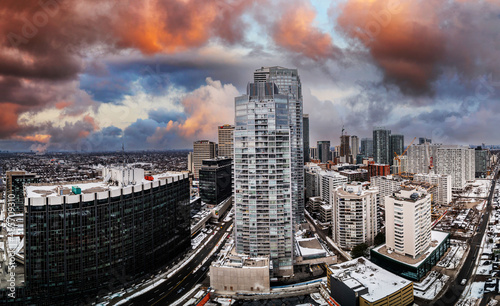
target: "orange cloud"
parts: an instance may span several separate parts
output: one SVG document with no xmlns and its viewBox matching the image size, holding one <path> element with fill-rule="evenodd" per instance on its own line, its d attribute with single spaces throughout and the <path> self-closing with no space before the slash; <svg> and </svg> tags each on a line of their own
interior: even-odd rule
<svg viewBox="0 0 500 306">
<path fill-rule="evenodd" d="M 16 104 L 10 103 L 0 103 L 0 139 L 11 135 L 18 130 L 19 126 L 18 125 L 18 117 L 21 110 L 21 106 Z"/>
<path fill-rule="evenodd" d="M 322 32 L 318 28 L 314 27 L 313 23 L 316 16 L 316 12 L 309 3 L 297 2 L 293 5 L 289 6 L 274 27 L 273 38 L 278 45 L 297 53 L 300 53 L 314 60 L 323 60 L 329 58 L 334 57 L 337 51 L 333 45 L 330 35 Z"/>
<path fill-rule="evenodd" d="M 55 105 L 56 108 L 60 110 L 73 105 L 74 103 L 75 102 L 64 101 L 60 101 L 62 102 L 57 102 Z"/>
<path fill-rule="evenodd" d="M 169 121 L 166 127 L 158 127 L 153 135 L 146 140 L 151 143 L 159 143 L 169 133 L 177 133 L 180 137 L 189 138 L 195 136 L 201 139 L 215 139 L 217 131 L 214 127 L 225 124 L 232 123 L 234 116 L 234 98 L 239 95 L 238 91 L 233 85 L 229 84 L 224 85 L 219 81 L 215 81 L 207 77 L 206 82 L 207 84 L 186 95 L 182 100 L 182 104 L 188 117 L 185 121 L 179 122 Z"/>
<path fill-rule="evenodd" d="M 352 38 L 359 42 L 368 50 L 375 61 L 384 72 L 386 80 L 396 83 L 404 91 L 419 93 L 432 91 L 430 82 L 437 78 L 436 67 L 445 57 L 445 43 L 439 20 L 434 3 L 429 3 L 422 1 L 413 1 L 373 0 L 369 1 L 351 0 L 344 4 L 338 20 L 339 27 Z"/>
<path fill-rule="evenodd" d="M 94 131 L 98 130 L 99 128 L 99 127 L 95 121 L 94 118 L 88 115 L 85 115 L 83 119 L 83 121 L 88 123 L 92 126 Z"/>
<path fill-rule="evenodd" d="M 35 134 L 37 135 L 23 136 L 15 136 L 14 139 L 17 140 L 24 141 L 28 141 L 42 143 L 46 144 L 50 141 L 51 137 L 51 135 L 41 134 Z"/>
<path fill-rule="evenodd" d="M 131 1 L 118 12 L 118 16 L 114 21 L 114 31 L 118 39 L 118 46 L 136 48 L 147 54 L 151 54 L 160 52 L 171 53 L 203 45 L 213 36 L 218 36 L 232 43 L 242 36 L 238 33 L 243 31 L 243 27 L 237 28 L 233 27 L 231 23 L 242 25 L 239 21 L 239 16 L 255 1 L 237 0 L 233 1 L 181 0 L 160 1 L 156 0 L 148 0 L 146 1 Z"/>
</svg>

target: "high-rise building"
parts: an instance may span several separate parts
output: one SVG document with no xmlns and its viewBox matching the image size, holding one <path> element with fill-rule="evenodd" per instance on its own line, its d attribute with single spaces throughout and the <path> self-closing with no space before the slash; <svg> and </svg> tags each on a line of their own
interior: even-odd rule
<svg viewBox="0 0 500 306">
<path fill-rule="evenodd" d="M 303 117 L 303 145 L 304 159 L 304 163 L 306 163 L 310 161 L 309 147 L 310 147 L 309 140 L 309 116 L 308 114 L 304 114 Z"/>
<path fill-rule="evenodd" d="M 305 177 L 306 197 L 307 199 L 312 197 L 316 197 L 320 195 L 321 184 L 321 180 L 319 174 L 319 173 L 323 171 L 320 166 L 317 165 L 319 164 L 311 163 L 307 163 L 305 166 Z"/>
<path fill-rule="evenodd" d="M 317 147 L 310 147 L 309 150 L 309 154 L 311 159 L 318 159 Z"/>
<path fill-rule="evenodd" d="M 359 153 L 359 140 L 358 136 L 354 135 L 350 137 L 350 144 L 351 156 L 351 161 L 352 163 L 356 163 L 356 159 Z"/>
<path fill-rule="evenodd" d="M 401 155 L 404 151 L 404 135 L 398 134 L 391 134 L 390 137 L 390 165 L 394 164 L 394 162 L 395 152 L 398 156 Z"/>
<path fill-rule="evenodd" d="M 202 161 L 208 159 L 212 159 L 216 157 L 216 146 L 214 142 L 206 140 L 200 140 L 194 142 L 193 147 L 194 148 L 193 153 L 194 178 L 194 179 L 199 181 L 199 171 L 202 165 Z"/>
<path fill-rule="evenodd" d="M 200 178 L 199 179 L 199 187 L 200 197 L 203 202 L 210 205 L 217 205 L 232 195 L 232 186 L 231 182 L 232 178 L 232 159 L 228 158 L 215 158 L 217 159 L 203 160 L 201 169 L 199 171 Z"/>
<path fill-rule="evenodd" d="M 379 202 L 379 191 L 375 188 L 369 188 L 359 183 L 352 183 L 337 187 L 332 195 L 333 211 L 333 236 L 334 240 L 341 248 L 350 249 L 362 243 L 373 245 L 374 239 L 378 232 L 377 214 Z"/>
<path fill-rule="evenodd" d="M 437 204 L 446 205 L 450 203 L 452 199 L 452 188 L 451 177 L 450 175 L 432 174 L 415 174 L 412 180 L 419 182 L 426 182 L 436 186 L 431 193 L 432 195 L 432 201 Z"/>
<path fill-rule="evenodd" d="M 371 138 L 362 138 L 361 141 L 361 149 L 360 153 L 364 155 L 366 157 L 373 157 L 373 139 Z"/>
<path fill-rule="evenodd" d="M 24 186 L 34 183 L 39 183 L 40 179 L 37 175 L 32 173 L 28 173 L 25 171 L 6 171 L 6 201 L 8 209 L 4 212 L 13 212 L 17 214 L 24 212 Z M 12 206 L 13 210 L 9 210 Z"/>
<path fill-rule="evenodd" d="M 427 145 L 413 145 L 408 148 L 408 172 L 415 173 L 433 173 L 447 175 L 451 175 L 452 185 L 452 190 L 462 190 L 468 182 L 474 181 L 475 177 L 475 150 L 465 146 L 453 145 L 443 145 L 437 144 Z"/>
<path fill-rule="evenodd" d="M 317 149 L 318 159 L 319 159 L 321 163 L 326 163 L 329 161 L 327 160 L 332 160 L 331 154 L 330 151 L 330 141 L 318 141 L 317 144 Z"/>
<path fill-rule="evenodd" d="M 234 140 L 233 141 L 234 135 L 234 127 L 235 126 L 226 124 L 218 127 L 218 156 L 220 157 L 224 157 L 232 159 L 234 154 L 233 150 L 234 150 L 233 144 Z"/>
<path fill-rule="evenodd" d="M 319 178 L 320 190 L 319 196 L 321 196 L 322 200 L 331 205 L 331 196 L 337 187 L 342 185 L 348 182 L 348 178 L 342 175 L 335 171 L 322 171 L 317 174 Z"/>
<path fill-rule="evenodd" d="M 263 67 L 254 71 L 254 83 L 274 83 L 278 88 L 278 93 L 287 96 L 288 100 L 290 139 L 291 157 L 292 197 L 293 219 L 298 224 L 304 222 L 304 153 L 303 130 L 303 102 L 301 82 L 297 69 L 292 69 L 276 66 L 272 67 Z"/>
<path fill-rule="evenodd" d="M 341 142 L 340 149 L 340 154 L 341 162 L 345 163 L 349 163 L 349 157 L 351 156 L 350 147 L 349 149 L 350 143 L 350 136 L 348 135 L 342 135 L 340 138 L 340 144 Z"/>
<path fill-rule="evenodd" d="M 151 181 L 144 178 L 144 172 L 131 180 L 129 176 L 142 173 L 126 168 L 113 169 L 123 174 L 110 178 L 116 184 L 111 184 L 107 181 L 87 183 L 78 183 L 79 190 L 71 188 L 77 184 L 26 187 L 24 255 L 25 263 L 25 303 L 41 305 L 71 305 L 95 302 L 95 297 L 104 290 L 113 290 L 121 288 L 125 285 L 148 277 L 191 249 L 189 179 L 187 173 L 167 173 L 154 175 Z M 6 302 L 7 297 L 0 296 Z"/>
<path fill-rule="evenodd" d="M 380 196 L 380 206 L 383 207 L 385 206 L 385 197 L 391 195 L 395 192 L 400 191 L 401 187 L 405 180 L 395 176 L 390 175 L 386 176 L 374 176 L 370 178 L 371 186 L 378 188 Z"/>
<path fill-rule="evenodd" d="M 480 148 L 476 148 L 475 151 L 475 177 L 479 178 L 483 178 L 486 177 L 489 166 L 490 157 L 490 153 L 489 150 L 482 149 Z"/>
<path fill-rule="evenodd" d="M 188 155 L 188 161 L 187 163 L 188 167 L 188 171 L 192 173 L 194 173 L 193 155 L 193 152 L 189 152 Z"/>
<path fill-rule="evenodd" d="M 422 137 L 420 137 L 419 140 L 419 144 L 425 144 L 427 142 L 429 144 L 433 143 L 432 142 L 432 140 L 428 138 Z"/>
<path fill-rule="evenodd" d="M 247 94 L 235 98 L 235 152 L 234 169 L 235 221 L 234 226 L 236 251 L 253 257 L 264 256 L 269 256 L 273 269 L 273 275 L 279 276 L 293 275 L 293 220 L 292 187 L 291 129 L 290 125 L 289 98 L 288 94 L 280 94 L 278 87 L 273 82 L 257 82 L 247 85 Z"/>
<path fill-rule="evenodd" d="M 409 256 L 415 258 L 424 253 L 430 245 L 431 239 L 431 196 L 424 191 L 419 191 L 415 189 L 405 188 L 391 196 L 386 196 L 385 201 L 386 227 L 386 243 L 387 249 L 401 255 Z"/>
<path fill-rule="evenodd" d="M 390 149 L 390 139 L 391 131 L 381 127 L 378 127 L 373 130 L 373 155 L 375 163 L 385 164 L 389 165 L 393 159 L 393 152 L 391 156 Z"/>
</svg>

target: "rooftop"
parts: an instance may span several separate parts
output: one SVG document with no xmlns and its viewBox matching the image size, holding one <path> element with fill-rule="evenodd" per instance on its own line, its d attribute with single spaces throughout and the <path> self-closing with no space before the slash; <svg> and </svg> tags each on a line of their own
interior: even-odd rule
<svg viewBox="0 0 500 306">
<path fill-rule="evenodd" d="M 381 299 L 409 285 L 411 281 L 407 280 L 381 268 L 365 258 L 361 257 L 341 264 L 332 265 L 329 268 L 333 276 L 355 291 L 358 292 L 365 288 L 367 289 L 368 293 L 359 295 L 370 302 L 373 302 Z"/>
<path fill-rule="evenodd" d="M 119 190 L 125 187 L 117 186 L 106 180 L 100 181 L 87 181 L 71 182 L 60 184 L 32 184 L 25 187 L 26 197 L 29 198 L 52 197 L 61 196 L 61 189 L 62 191 L 62 195 L 72 195 L 71 191 L 73 186 L 76 186 L 80 188 L 82 194 L 88 194 L 112 190 Z M 163 174 L 152 175 L 153 181 L 163 180 L 180 176 L 183 173 L 177 172 L 168 172 Z M 151 183 L 152 181 L 148 180 L 143 177 L 143 178 L 134 184 L 130 184 L 128 187 Z"/>
<path fill-rule="evenodd" d="M 424 262 L 426 258 L 434 252 L 441 243 L 445 240 L 449 233 L 438 231 L 431 231 L 431 240 L 430 247 L 421 255 L 414 259 L 411 257 L 394 253 L 394 252 L 389 253 L 387 249 L 386 244 L 381 245 L 374 248 L 373 251 L 390 258 L 397 261 L 401 262 L 414 267 L 417 267 Z"/>
</svg>

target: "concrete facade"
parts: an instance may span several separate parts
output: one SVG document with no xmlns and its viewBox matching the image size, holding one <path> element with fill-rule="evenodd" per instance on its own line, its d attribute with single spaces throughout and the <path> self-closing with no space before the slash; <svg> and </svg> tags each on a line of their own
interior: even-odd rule
<svg viewBox="0 0 500 306">
<path fill-rule="evenodd" d="M 242 255 L 229 255 L 223 262 L 215 263 L 210 266 L 210 286 L 217 291 L 230 292 L 270 292 L 270 286 L 269 259 L 264 257 L 252 258 Z"/>
<path fill-rule="evenodd" d="M 403 189 L 391 196 L 386 196 L 385 201 L 386 225 L 386 244 L 389 251 L 415 258 L 424 252 L 429 246 L 431 238 L 431 196 L 424 191 L 413 189 Z"/>
<path fill-rule="evenodd" d="M 378 231 L 377 213 L 379 204 L 379 193 L 378 189 L 359 184 L 343 184 L 343 186 L 339 186 L 331 196 L 331 203 L 333 203 L 333 222 L 332 226 L 333 232 L 333 239 L 341 248 L 350 249 L 359 244 L 365 243 L 371 246 Z"/>
</svg>

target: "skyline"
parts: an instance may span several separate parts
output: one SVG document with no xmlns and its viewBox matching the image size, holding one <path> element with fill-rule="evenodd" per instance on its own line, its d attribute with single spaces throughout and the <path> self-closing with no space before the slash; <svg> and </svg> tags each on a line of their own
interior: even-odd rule
<svg viewBox="0 0 500 306">
<path fill-rule="evenodd" d="M 50 0 L 17 2 L 10 0 L 2 3 L 0 53 L 0 150 L 103 151 L 120 150 L 123 142 L 128 150 L 187 149 L 198 139 L 217 140 L 217 125 L 233 124 L 234 98 L 243 94 L 254 71 L 264 66 L 280 66 L 299 69 L 303 86 L 304 112 L 311 117 L 310 134 L 311 145 L 320 140 L 330 140 L 333 145 L 338 144 L 343 125 L 347 134 L 370 138 L 374 126 L 383 126 L 410 139 L 416 136 L 432 138 L 433 142 L 464 144 L 500 144 L 499 136 L 486 132 L 499 112 L 500 66 L 495 50 L 500 49 L 500 3 L 493 1 L 392 1 L 386 0 L 300 1 L 198 1 L 148 1 L 139 3 L 106 1 L 78 3 Z"/>
</svg>

